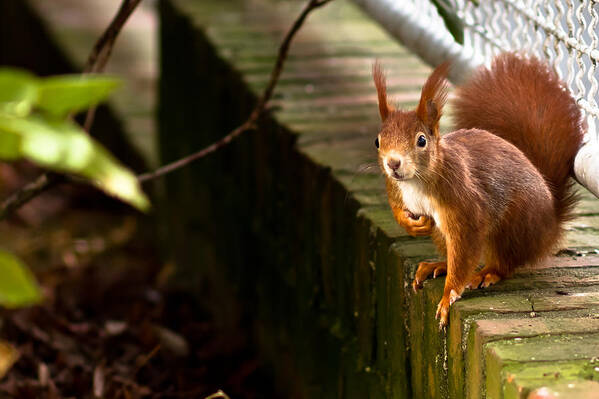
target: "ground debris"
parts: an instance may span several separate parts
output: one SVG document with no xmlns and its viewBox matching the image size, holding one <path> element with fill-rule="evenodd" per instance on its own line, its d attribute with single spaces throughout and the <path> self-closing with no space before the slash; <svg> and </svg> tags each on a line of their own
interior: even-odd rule
<svg viewBox="0 0 599 399">
<path fill-rule="evenodd" d="M 0 340 L 0 379 L 4 377 L 14 364 L 19 357 L 19 353 L 17 349 L 10 343 L 5 341 Z"/>
<path fill-rule="evenodd" d="M 25 309 L 0 311 L 0 352 L 8 349 L 14 358 L 0 356 L 7 364 L 0 364 L 0 374 L 8 372 L 0 382 L 0 397 L 27 398 L 149 398 L 206 397 L 222 389 L 231 399 L 276 397 L 270 373 L 258 359 L 244 328 L 240 325 L 238 335 L 224 334 L 216 329 L 209 312 L 199 306 L 190 294 L 169 291 L 163 275 L 165 267 L 150 241 L 143 233 L 141 216 L 115 205 L 109 207 L 65 209 L 53 218 L 45 213 L 36 229 L 18 219 L 19 225 L 0 226 L 0 235 L 10 230 L 18 252 L 36 272 L 46 299 L 41 305 Z"/>
</svg>

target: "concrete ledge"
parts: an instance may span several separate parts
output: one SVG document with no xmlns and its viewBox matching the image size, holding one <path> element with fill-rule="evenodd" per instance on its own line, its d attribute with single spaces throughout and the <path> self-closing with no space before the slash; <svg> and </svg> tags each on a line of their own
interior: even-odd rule
<svg viewBox="0 0 599 399">
<path fill-rule="evenodd" d="M 231 147 L 167 179 L 162 227 L 166 251 L 178 264 L 177 284 L 197 294 L 200 301 L 211 288 L 210 298 L 223 298 L 212 306 L 224 330 L 240 318 L 252 318 L 254 328 L 249 333 L 276 367 L 282 390 L 295 397 L 401 398 L 456 397 L 520 398 L 551 397 L 597 398 L 599 390 L 599 202 L 583 191 L 577 219 L 569 226 L 566 251 L 535 270 L 525 270 L 489 290 L 468 292 L 452 307 L 447 334 L 439 333 L 433 312 L 441 295 L 443 279 L 426 282 L 424 291 L 414 295 L 408 287 L 418 261 L 435 257 L 431 241 L 410 238 L 395 223 L 388 208 L 372 142 L 378 127 L 375 93 L 370 80 L 370 65 L 378 57 L 388 69 L 390 92 L 402 106 L 412 106 L 430 69 L 386 36 L 381 29 L 350 4 L 338 0 L 312 15 L 295 43 L 275 98 L 276 112 L 262 121 L 259 132 L 247 134 Z M 266 84 L 280 38 L 303 3 L 299 1 L 205 1 L 162 0 L 160 105 L 159 109 L 161 162 L 175 159 L 220 137 L 246 118 L 259 90 Z M 100 19 L 110 16 L 105 2 L 79 9 L 78 19 L 60 18 L 73 5 L 66 1 L 31 0 L 32 9 L 7 1 L 0 19 L 25 11 L 33 26 L 46 26 L 29 38 L 47 39 L 60 69 L 41 73 L 60 72 L 80 64 L 104 24 Z M 127 77 L 132 93 L 146 93 L 139 97 L 124 95 L 113 103 L 117 112 L 129 121 L 125 128 L 152 164 L 153 55 L 137 44 L 146 34 L 143 16 L 126 41 L 125 52 L 116 55 L 115 72 Z M 19 58 L 5 39 L 0 48 L 4 60 Z M 29 59 L 14 62 L 31 66 Z M 4 30 L 16 25 L 0 24 Z"/>
<path fill-rule="evenodd" d="M 262 121 L 259 132 L 247 134 L 231 147 L 167 179 L 162 226 L 165 248 L 178 267 L 176 284 L 198 294 L 223 298 L 212 306 L 224 330 L 240 318 L 252 318 L 254 329 L 247 334 L 257 340 L 264 354 L 275 365 L 282 389 L 295 397 L 402 398 L 455 397 L 522 398 L 549 397 L 597 398 L 599 374 L 599 202 L 584 191 L 577 218 L 569 227 L 566 252 L 534 270 L 526 270 L 489 290 L 469 292 L 453 306 L 447 334 L 439 333 L 433 312 L 441 295 L 443 278 L 426 282 L 424 291 L 414 295 L 408 287 L 418 261 L 435 257 L 431 241 L 411 238 L 396 225 L 389 211 L 375 159 L 373 139 L 379 125 L 374 91 L 369 76 L 373 59 L 381 59 L 389 73 L 390 92 L 402 106 L 412 106 L 430 69 L 387 36 L 351 4 L 338 0 L 312 15 L 295 43 L 275 98 L 276 112 Z M 162 0 L 162 12 L 159 135 L 162 163 L 183 156 L 221 136 L 245 119 L 259 90 L 266 84 L 280 38 L 303 3 L 299 1 L 205 1 Z M 60 10 L 71 10 L 68 1 L 31 0 L 31 9 L 7 1 L 0 19 L 25 9 L 36 27 L 41 17 L 46 28 L 35 34 L 50 41 L 63 69 L 80 64 L 104 24 L 98 20 L 110 16 L 103 1 L 90 8 L 79 8 L 79 18 L 62 19 Z M 145 36 L 143 17 L 124 47 L 141 51 L 117 53 L 115 72 L 128 77 L 132 93 L 145 92 L 144 96 L 121 96 L 113 104 L 118 113 L 129 120 L 126 127 L 148 162 L 153 163 L 152 144 L 152 55 L 135 44 Z M 0 56 L 15 58 L 19 54 L 0 50 Z M 7 49 L 11 43 L 4 41 L 0 49 Z"/>
<path fill-rule="evenodd" d="M 599 223 L 598 202 L 586 193 L 568 233 L 568 251 L 535 270 L 522 270 L 517 276 L 488 290 L 468 292 L 452 308 L 450 326 L 446 334 L 439 332 L 433 314 L 441 295 L 443 279 L 426 282 L 424 291 L 414 295 L 408 287 L 418 261 L 435 257 L 431 241 L 409 238 L 392 220 L 376 163 L 373 142 L 378 126 L 374 89 L 370 82 L 370 66 L 378 57 L 389 72 L 392 93 L 404 107 L 413 104 L 430 69 L 387 37 L 382 30 L 347 2 L 336 1 L 312 16 L 298 38 L 276 94 L 276 113 L 262 121 L 259 131 L 245 136 L 221 153 L 173 176 L 167 182 L 166 240 L 179 267 L 179 284 L 199 293 L 213 288 L 224 300 L 213 307 L 225 326 L 234 317 L 252 317 L 261 350 L 276 366 L 282 384 L 293 396 L 304 397 L 534 397 L 542 387 L 572 397 L 595 397 L 598 318 L 599 259 L 597 253 Z M 162 76 L 160 100 L 160 138 L 163 162 L 175 159 L 220 137 L 244 120 L 266 82 L 279 40 L 303 2 L 258 0 L 249 2 L 162 0 Z"/>
</svg>

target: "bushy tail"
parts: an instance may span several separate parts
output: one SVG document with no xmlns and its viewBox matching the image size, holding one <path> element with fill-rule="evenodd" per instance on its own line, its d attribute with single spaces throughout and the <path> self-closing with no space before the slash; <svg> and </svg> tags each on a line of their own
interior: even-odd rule
<svg viewBox="0 0 599 399">
<path fill-rule="evenodd" d="M 572 174 L 574 158 L 581 144 L 583 132 L 583 122 L 581 113 L 575 101 L 557 75 L 547 64 L 535 58 L 513 53 L 504 53 L 495 58 L 490 69 L 483 67 L 476 71 L 469 81 L 457 88 L 454 103 L 454 121 L 457 128 L 477 128 L 486 130 L 510 142 L 519 148 L 545 177 L 555 199 L 556 215 L 559 221 L 570 220 L 575 200 L 569 178 Z"/>
</svg>

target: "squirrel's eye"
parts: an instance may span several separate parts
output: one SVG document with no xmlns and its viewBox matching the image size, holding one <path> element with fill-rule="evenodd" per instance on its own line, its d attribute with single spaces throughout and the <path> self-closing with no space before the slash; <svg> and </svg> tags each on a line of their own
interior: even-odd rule
<svg viewBox="0 0 599 399">
<path fill-rule="evenodd" d="M 425 136 L 421 134 L 418 138 L 417 141 L 417 145 L 420 147 L 425 147 L 426 145 L 426 140 Z"/>
<path fill-rule="evenodd" d="M 379 141 L 378 137 L 376 138 L 374 143 L 375 143 L 376 148 L 379 148 Z"/>
</svg>

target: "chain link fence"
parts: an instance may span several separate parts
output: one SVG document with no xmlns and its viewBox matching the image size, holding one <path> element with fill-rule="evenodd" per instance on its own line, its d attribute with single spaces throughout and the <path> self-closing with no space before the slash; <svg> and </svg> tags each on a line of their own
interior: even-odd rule
<svg viewBox="0 0 599 399">
<path fill-rule="evenodd" d="M 595 0 L 429 0 L 353 0 L 402 43 L 431 65 L 436 65 L 448 59 L 454 60 L 451 81 L 458 82 L 468 76 L 471 71 L 482 64 L 489 64 L 494 55 L 504 51 L 523 51 L 548 60 L 565 82 L 587 118 L 589 128 L 575 162 L 575 173 L 577 180 L 599 197 L 599 136 L 596 129 L 599 112 L 599 84 L 597 79 L 599 55 L 599 14 L 597 10 L 599 2 Z"/>
</svg>

